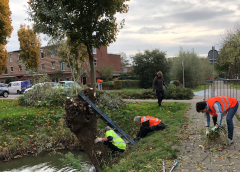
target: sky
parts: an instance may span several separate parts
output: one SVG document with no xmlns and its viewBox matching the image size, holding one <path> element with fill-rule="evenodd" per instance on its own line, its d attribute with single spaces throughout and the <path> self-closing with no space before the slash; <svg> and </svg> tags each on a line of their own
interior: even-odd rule
<svg viewBox="0 0 240 172">
<path fill-rule="evenodd" d="M 117 54 L 121 52 L 125 52 L 127 56 L 133 56 L 140 51 L 142 53 L 146 50 L 160 49 L 162 51 L 166 52 L 167 57 L 177 56 L 181 46 L 186 51 L 190 51 L 193 49 L 199 56 L 207 56 L 208 53 L 214 45 L 216 50 L 219 50 L 221 37 L 227 30 L 231 30 L 240 25 L 240 0 L 155 0 L 129 0 L 131 1 L 126 3 L 129 5 L 129 9 L 128 13 L 120 14 L 116 14 L 119 23 L 123 19 L 125 19 L 125 25 L 118 34 L 116 42 L 112 43 L 108 48 L 108 53 Z M 26 8 L 28 0 L 9 0 L 10 8 L 12 15 L 12 21 L 13 31 L 6 48 L 10 51 L 18 50 L 20 45 L 18 40 L 17 33 L 21 24 L 32 25 L 27 19 L 28 15 L 26 12 Z M 42 46 L 47 46 L 47 41 L 44 40 L 45 35 L 41 35 L 42 42 Z"/>
</svg>

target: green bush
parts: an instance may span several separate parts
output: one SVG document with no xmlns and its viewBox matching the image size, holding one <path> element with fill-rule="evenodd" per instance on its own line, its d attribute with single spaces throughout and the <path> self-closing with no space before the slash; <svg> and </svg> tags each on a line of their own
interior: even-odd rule
<svg viewBox="0 0 240 172">
<path fill-rule="evenodd" d="M 122 81 L 118 80 L 115 80 L 114 83 L 114 88 L 117 89 L 122 89 Z"/>
<path fill-rule="evenodd" d="M 96 95 L 98 102 L 99 109 L 100 108 L 111 110 L 115 111 L 114 110 L 119 108 L 119 107 L 125 103 L 122 101 L 122 97 L 120 97 L 120 96 L 116 94 L 112 94 L 105 91 L 97 90 L 96 91 Z"/>
<path fill-rule="evenodd" d="M 30 90 L 18 98 L 18 104 L 20 105 L 27 106 L 44 107 L 61 106 L 63 105 L 66 98 L 67 97 L 72 97 L 76 96 L 76 90 L 72 86 L 67 92 L 65 89 L 61 88 L 53 88 L 49 86 L 47 87 L 36 86 L 31 90 Z M 77 93 L 81 91 L 83 88 L 83 87 L 77 89 Z"/>
<path fill-rule="evenodd" d="M 103 82 L 102 85 L 105 86 L 109 86 L 113 87 L 114 85 L 114 81 L 110 81 L 106 82 Z"/>
<path fill-rule="evenodd" d="M 117 90 L 111 91 L 111 94 L 116 94 L 120 96 L 124 99 L 157 99 L 157 97 L 156 92 L 153 92 L 152 89 L 145 89 L 141 90 Z M 170 85 L 169 84 L 168 89 L 164 89 L 165 93 L 165 95 L 164 99 L 175 99 L 179 100 L 192 99 L 194 95 L 194 94 L 191 89 L 188 88 L 176 87 L 174 85 Z"/>
</svg>

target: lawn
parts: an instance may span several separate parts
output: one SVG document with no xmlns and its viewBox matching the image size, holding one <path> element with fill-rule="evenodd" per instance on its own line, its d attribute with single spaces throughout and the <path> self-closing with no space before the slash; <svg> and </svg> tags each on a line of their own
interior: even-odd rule
<svg viewBox="0 0 240 172">
<path fill-rule="evenodd" d="M 14 100 L 1 100 L 0 103 L 0 148 L 5 147 L 15 149 L 19 147 L 25 147 L 30 146 L 33 142 L 35 145 L 33 146 L 45 146 L 46 143 L 53 144 L 53 141 L 57 142 L 61 142 L 61 139 L 69 137 L 70 132 L 68 128 L 65 128 L 65 124 L 62 118 L 64 112 L 64 108 L 60 107 L 50 109 L 44 108 L 39 108 L 19 106 L 15 106 Z"/>
<path fill-rule="evenodd" d="M 188 120 L 184 114 L 187 109 L 189 104 L 185 103 L 163 103 L 163 108 L 160 110 L 156 103 L 150 102 L 144 103 L 136 102 L 134 103 L 129 103 L 126 105 L 115 111 L 107 111 L 106 114 L 125 132 L 132 137 L 139 131 L 139 127 L 133 122 L 134 116 L 153 116 L 158 118 L 164 121 L 167 126 L 165 130 L 151 133 L 147 137 L 140 140 L 137 145 L 130 148 L 122 155 L 120 160 L 115 164 L 110 167 L 106 167 L 105 171 L 160 171 L 162 168 L 162 160 L 168 163 L 166 164 L 172 165 L 172 162 L 177 156 L 176 152 L 180 151 L 171 147 L 174 145 L 178 145 L 181 144 L 181 127 L 186 124 Z M 100 120 L 98 124 L 99 128 L 103 129 L 106 125 Z"/>
</svg>

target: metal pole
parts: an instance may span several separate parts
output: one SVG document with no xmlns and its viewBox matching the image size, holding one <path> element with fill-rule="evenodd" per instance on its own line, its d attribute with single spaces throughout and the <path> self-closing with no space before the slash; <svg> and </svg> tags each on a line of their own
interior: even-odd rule
<svg viewBox="0 0 240 172">
<path fill-rule="evenodd" d="M 214 52 L 215 48 L 216 47 L 212 46 L 213 54 L 213 78 L 212 91 L 212 97 L 215 97 L 214 89 L 215 85 L 214 80 Z"/>
<path fill-rule="evenodd" d="M 185 88 L 184 73 L 184 59 L 183 62 L 183 88 Z"/>
</svg>

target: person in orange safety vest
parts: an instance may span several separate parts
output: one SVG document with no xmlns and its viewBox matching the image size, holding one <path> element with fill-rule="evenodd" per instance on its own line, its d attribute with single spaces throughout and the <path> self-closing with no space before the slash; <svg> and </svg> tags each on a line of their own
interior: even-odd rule
<svg viewBox="0 0 240 172">
<path fill-rule="evenodd" d="M 206 134 L 207 137 L 209 135 L 209 131 L 214 131 L 218 129 L 218 126 L 222 124 L 222 120 L 225 115 L 226 117 L 226 118 L 228 129 L 228 139 L 226 140 L 227 144 L 232 144 L 234 126 L 233 123 L 233 117 L 237 111 L 239 104 L 237 100 L 235 98 L 231 97 L 223 96 L 218 96 L 220 97 L 215 97 L 208 99 L 205 101 L 196 103 L 196 111 L 199 112 L 205 113 Z M 214 127 L 209 130 L 210 119 L 210 115 L 211 113 L 214 124 L 215 127 Z"/>
<path fill-rule="evenodd" d="M 165 125 L 163 121 L 157 118 L 149 116 L 135 116 L 134 121 L 135 122 L 139 125 L 141 126 L 139 131 L 134 139 L 135 140 L 139 140 L 141 138 L 145 137 L 149 132 L 161 130 L 165 129 Z"/>
</svg>

